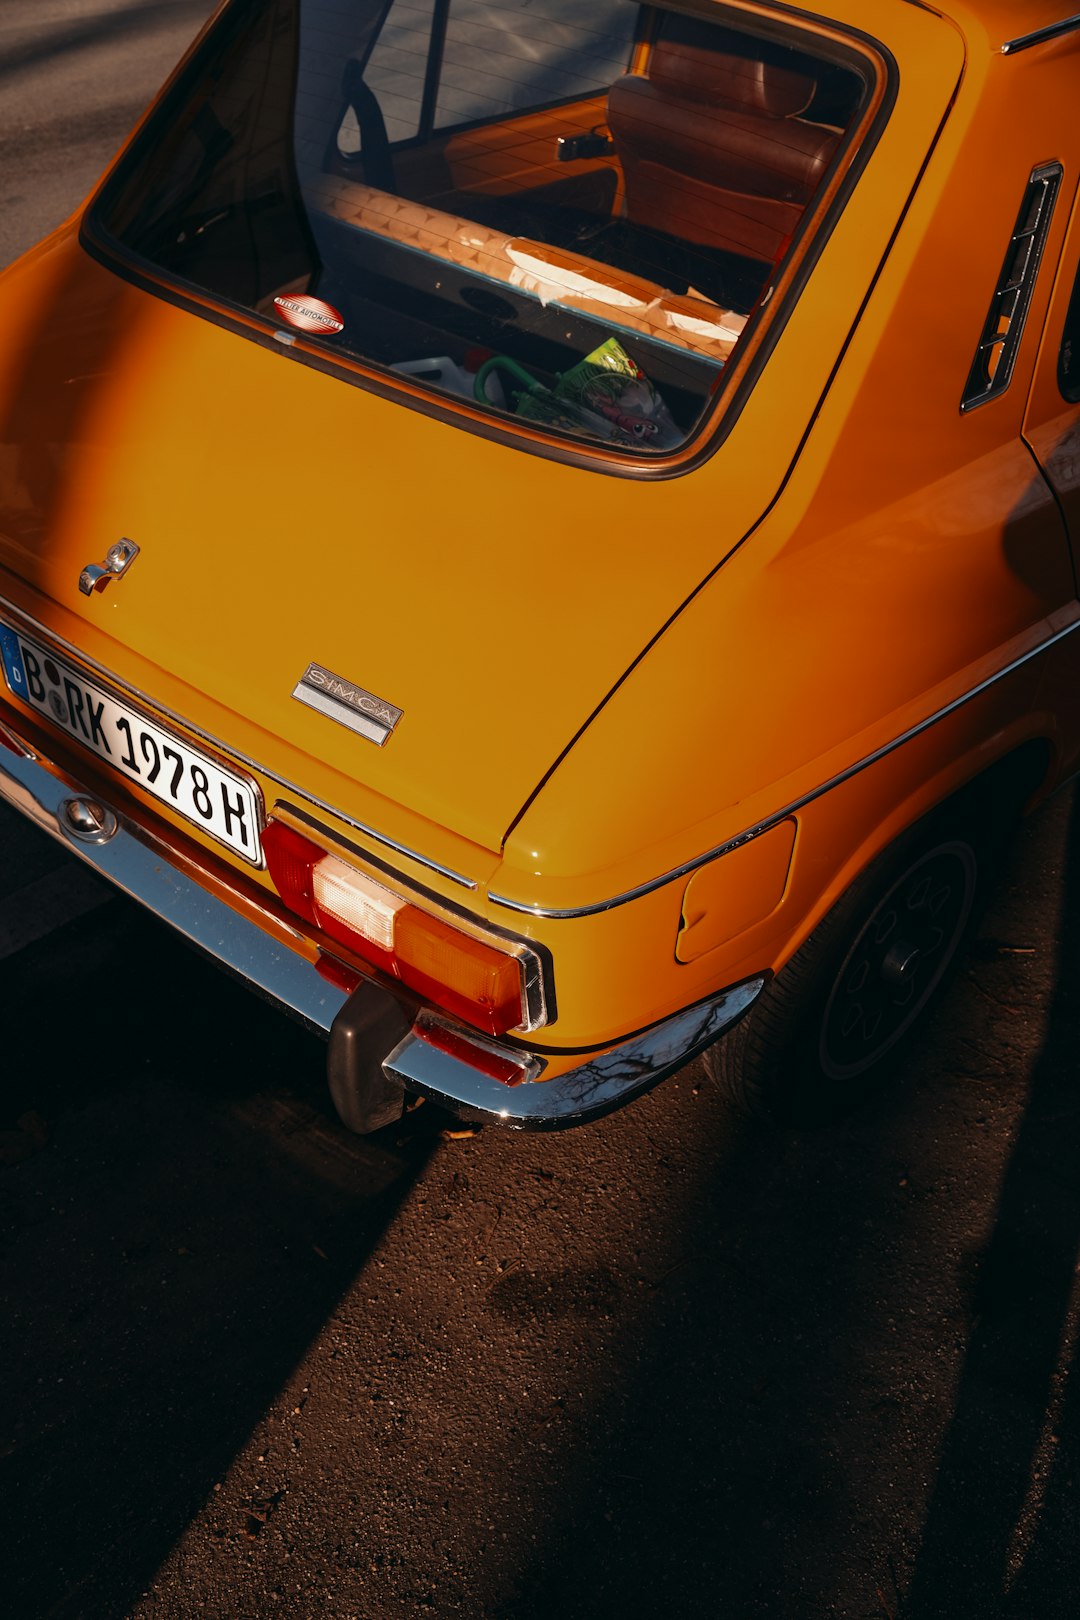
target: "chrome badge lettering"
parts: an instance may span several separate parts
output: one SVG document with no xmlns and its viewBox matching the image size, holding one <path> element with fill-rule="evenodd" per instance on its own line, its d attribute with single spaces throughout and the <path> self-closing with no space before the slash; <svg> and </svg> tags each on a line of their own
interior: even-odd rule
<svg viewBox="0 0 1080 1620">
<path fill-rule="evenodd" d="M 346 726 L 380 746 L 384 744 L 402 717 L 403 711 L 372 693 L 315 663 L 311 663 L 294 688 L 291 696 L 326 716 Z"/>
</svg>

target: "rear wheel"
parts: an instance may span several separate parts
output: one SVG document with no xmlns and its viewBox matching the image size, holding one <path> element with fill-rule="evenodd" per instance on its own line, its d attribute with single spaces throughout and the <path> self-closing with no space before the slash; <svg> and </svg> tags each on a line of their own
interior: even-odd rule
<svg viewBox="0 0 1080 1620">
<path fill-rule="evenodd" d="M 770 983 L 744 1021 L 705 1056 L 706 1067 L 746 1113 L 775 1122 L 811 1121 L 846 1111 L 870 1095 L 885 1078 L 896 1053 L 937 995 L 973 926 L 980 894 L 1006 825 L 974 831 L 941 814 L 920 825 L 877 859 L 844 895 L 782 972 Z"/>
</svg>

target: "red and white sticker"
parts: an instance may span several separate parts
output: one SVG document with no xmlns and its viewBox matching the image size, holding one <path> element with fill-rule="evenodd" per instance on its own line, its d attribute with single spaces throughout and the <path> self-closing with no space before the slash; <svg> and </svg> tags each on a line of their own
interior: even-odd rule
<svg viewBox="0 0 1080 1620">
<path fill-rule="evenodd" d="M 275 296 L 273 302 L 281 317 L 291 325 L 303 331 L 325 335 L 334 335 L 344 330 L 344 323 L 338 311 L 322 300 L 305 294 Z"/>
</svg>

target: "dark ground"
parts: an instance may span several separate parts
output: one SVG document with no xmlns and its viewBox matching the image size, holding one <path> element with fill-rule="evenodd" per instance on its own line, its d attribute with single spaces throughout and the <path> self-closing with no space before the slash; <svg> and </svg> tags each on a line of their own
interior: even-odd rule
<svg viewBox="0 0 1080 1620">
<path fill-rule="evenodd" d="M 354 1616 L 374 1620 L 415 1612 L 522 1620 L 554 1616 L 1041 1617 L 1077 1614 L 1077 1430 L 1074 1287 L 1080 1226 L 1080 1099 L 1076 1096 L 1079 820 L 1062 797 L 1026 827 L 976 951 L 896 1089 L 844 1126 L 779 1138 L 734 1120 L 697 1065 L 636 1106 L 590 1129 L 544 1139 L 493 1132 L 451 1141 L 431 1108 L 365 1142 L 335 1126 L 321 1096 L 320 1049 L 117 900 L 76 918 L 0 963 L 9 1016 L 5 1091 L 8 1165 L 0 1174 L 7 1433 L 0 1470 L 8 1611 L 20 1617 Z M 26 834 L 16 828 L 19 879 L 28 872 Z M 43 845 L 32 880 L 57 857 Z M 0 910 L 19 916 L 22 886 Z"/>
</svg>

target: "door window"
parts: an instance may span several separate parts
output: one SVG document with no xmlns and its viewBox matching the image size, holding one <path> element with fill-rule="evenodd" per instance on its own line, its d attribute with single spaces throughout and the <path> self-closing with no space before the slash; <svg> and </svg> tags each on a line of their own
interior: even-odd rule
<svg viewBox="0 0 1080 1620">
<path fill-rule="evenodd" d="M 1080 402 L 1080 269 L 1079 267 L 1066 313 L 1058 364 L 1058 384 L 1063 397 L 1071 403 Z"/>
</svg>

